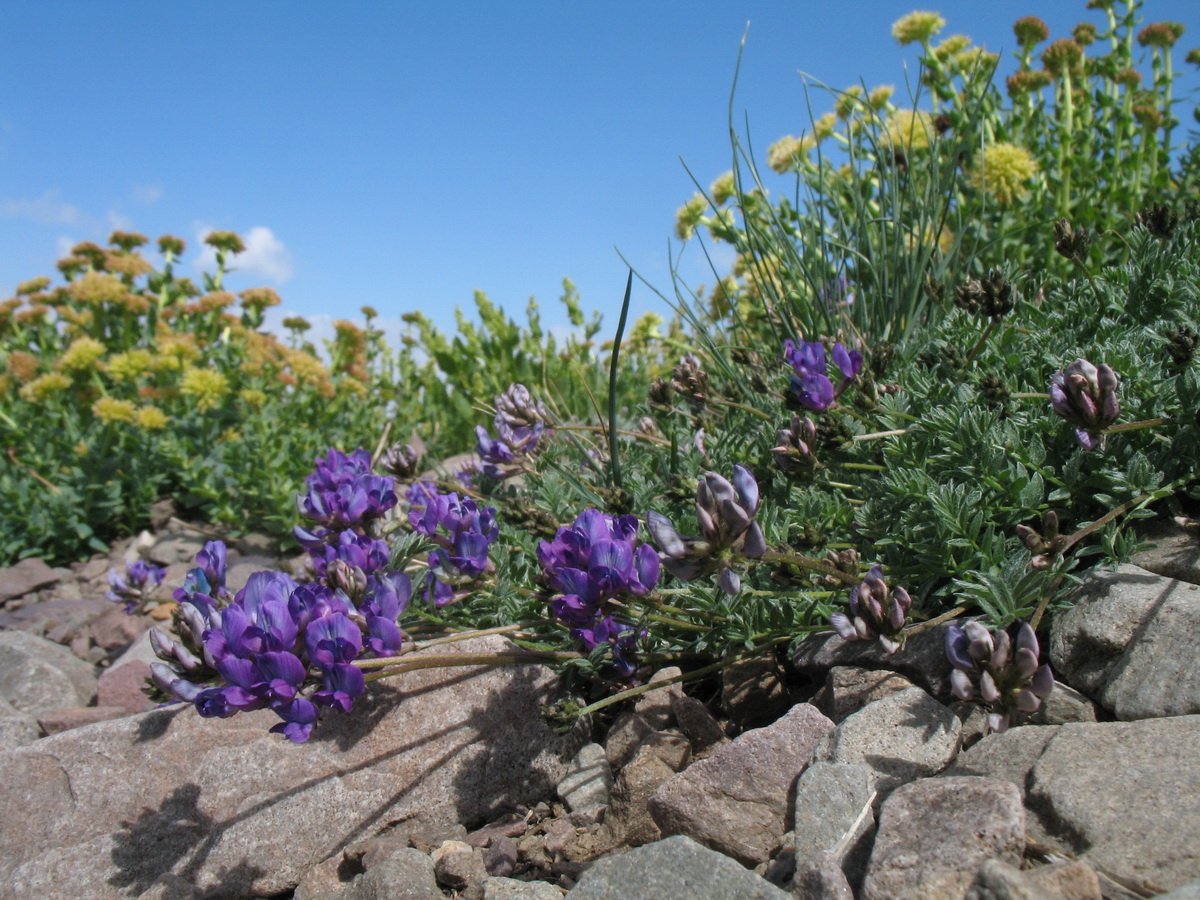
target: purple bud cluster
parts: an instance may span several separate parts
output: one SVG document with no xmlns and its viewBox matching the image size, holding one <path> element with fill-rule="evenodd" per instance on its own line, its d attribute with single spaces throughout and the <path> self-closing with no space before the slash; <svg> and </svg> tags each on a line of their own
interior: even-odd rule
<svg viewBox="0 0 1200 900">
<path fill-rule="evenodd" d="M 828 376 L 825 346 L 820 342 L 802 342 L 798 345 L 788 338 L 784 343 L 784 357 L 794 371 L 787 393 L 789 400 L 817 412 L 822 412 L 828 409 L 845 390 L 863 367 L 863 357 L 859 351 L 850 351 L 840 342 L 834 344 L 831 356 L 841 376 L 836 386 Z"/>
<path fill-rule="evenodd" d="M 543 405 L 535 401 L 527 388 L 520 384 L 514 384 L 495 398 L 496 414 L 493 421 L 499 437 L 495 440 L 483 426 L 476 427 L 477 442 L 476 451 L 483 464 L 482 469 L 485 474 L 496 479 L 508 478 L 523 471 L 525 462 L 540 450 L 542 439 L 554 433 L 547 428 L 548 415 Z"/>
<path fill-rule="evenodd" d="M 109 589 L 106 593 L 106 598 L 112 601 L 124 604 L 123 611 L 131 615 L 141 611 L 144 603 L 151 598 L 154 591 L 162 582 L 167 570 L 140 559 L 126 564 L 126 571 L 124 575 L 114 568 L 109 570 L 108 575 Z"/>
<path fill-rule="evenodd" d="M 1089 451 L 1103 445 L 1105 430 L 1118 418 L 1120 406 L 1116 393 L 1120 380 L 1108 364 L 1097 366 L 1081 358 L 1053 376 L 1050 388 L 1053 411 L 1076 427 L 1076 437 L 1082 447 Z"/>
<path fill-rule="evenodd" d="M 955 696 L 963 700 L 979 700 L 989 707 L 988 726 L 993 733 L 1007 730 L 1012 715 L 1018 712 L 1031 713 L 1038 709 L 1042 700 L 1049 696 L 1055 683 L 1049 664 L 1039 665 L 1039 645 L 1034 630 L 1027 622 L 1017 624 L 1014 636 L 1002 629 L 991 631 L 980 622 L 969 622 L 964 625 L 950 624 L 946 633 L 946 655 L 954 668 L 951 674 L 951 687 Z"/>
<path fill-rule="evenodd" d="M 592 508 L 582 512 L 571 526 L 559 529 L 554 539 L 539 543 L 537 555 L 548 583 L 557 594 L 551 601 L 551 609 L 557 621 L 569 627 L 573 637 L 588 651 L 604 644 L 610 645 L 616 677 L 631 681 L 636 671 L 636 647 L 641 633 L 634 625 L 620 621 L 612 615 L 610 601 L 625 595 L 642 598 L 657 585 L 660 568 L 659 557 L 652 547 L 637 540 L 638 522 L 633 515 L 612 516 Z"/>
<path fill-rule="evenodd" d="M 753 519 L 759 504 L 759 489 L 753 474 L 745 466 L 735 465 L 731 482 L 715 472 L 707 472 L 697 486 L 696 515 L 701 535 L 697 537 L 682 537 L 668 518 L 654 511 L 647 513 L 647 527 L 663 555 L 663 565 L 669 573 L 687 582 L 706 574 L 718 572 L 718 584 L 729 596 L 740 592 L 741 578 L 731 565 L 734 555 L 749 559 L 759 559 L 767 549 L 761 526 Z"/>
<path fill-rule="evenodd" d="M 471 497 L 461 497 L 455 492 L 441 494 L 431 482 L 419 482 L 412 485 L 407 492 L 410 524 L 415 531 L 432 540 L 438 546 L 428 555 L 425 599 L 440 608 L 465 597 L 480 578 L 495 570 L 489 558 L 489 548 L 498 536 L 498 527 L 494 508 L 480 506 Z"/>
<path fill-rule="evenodd" d="M 831 623 L 837 633 L 847 641 L 876 639 L 887 654 L 895 653 L 900 647 L 900 636 L 913 602 L 907 591 L 902 587 L 889 588 L 883 578 L 882 569 L 878 564 L 869 569 L 863 581 L 851 589 L 848 604 L 848 612 L 834 612 L 831 617 Z"/>
<path fill-rule="evenodd" d="M 174 597 L 179 606 L 175 621 L 177 640 L 156 629 L 150 636 L 160 661 L 151 666 L 153 681 L 166 692 L 194 705 L 201 716 L 226 718 L 240 712 L 270 707 L 282 721 L 271 729 L 297 743 L 307 740 L 322 707 L 346 713 L 365 689 L 364 676 L 355 661 L 364 656 L 385 657 L 399 654 L 403 638 L 398 620 L 413 594 L 411 580 L 401 571 L 385 571 L 389 556 L 387 544 L 367 534 L 369 523 L 397 503 L 392 478 L 372 475 L 369 455 L 362 449 L 348 456 L 332 449 L 307 481 L 308 492 L 297 500 L 303 514 L 325 526 L 313 532 L 298 528 L 295 533 L 308 550 L 318 580 L 300 585 L 286 573 L 270 571 L 255 572 L 235 596 L 225 586 L 227 552 L 220 540 L 206 544 Z"/>
</svg>

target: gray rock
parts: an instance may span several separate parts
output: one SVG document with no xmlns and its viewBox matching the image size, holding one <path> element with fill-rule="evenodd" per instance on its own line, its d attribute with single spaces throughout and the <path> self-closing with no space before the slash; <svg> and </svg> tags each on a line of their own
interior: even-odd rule
<svg viewBox="0 0 1200 900">
<path fill-rule="evenodd" d="M 438 886 L 435 878 L 433 861 L 425 854 L 413 847 L 396 850 L 364 873 L 358 876 L 336 896 L 341 900 L 446 900 Z"/>
<path fill-rule="evenodd" d="M 35 716 L 53 709 L 88 705 L 96 695 L 96 681 L 93 667 L 79 659 L 66 648 L 49 640 L 21 631 L 0 631 L 0 695 L 18 710 Z"/>
<path fill-rule="evenodd" d="M 674 776 L 676 772 L 659 758 L 652 747 L 642 747 L 620 772 L 610 795 L 610 804 L 605 817 L 605 822 L 614 839 L 635 846 L 659 840 L 663 834 L 648 807 L 649 802 L 661 785 Z"/>
<path fill-rule="evenodd" d="M 674 723 L 672 707 L 675 698 L 684 696 L 682 686 L 679 681 L 661 688 L 657 688 L 639 696 L 635 702 L 634 710 L 653 730 L 661 730 Z M 678 667 L 672 666 L 657 671 L 649 680 L 649 684 L 657 684 L 682 675 L 682 670 Z"/>
<path fill-rule="evenodd" d="M 191 709 L 161 710 L 72 730 L 0 755 L 0 808 L 28 810 L 28 815 L 0 817 L 0 898 L 42 898 L 50 894 L 104 900 L 134 895 L 168 872 L 188 878 L 205 892 L 224 891 L 227 896 L 271 895 L 292 889 L 305 869 L 356 840 L 370 838 L 394 822 L 479 823 L 493 820 L 501 810 L 529 804 L 551 792 L 578 746 L 578 737 L 556 735 L 539 717 L 556 679 L 548 668 L 533 665 L 416 670 L 375 686 L 351 714 L 321 722 L 306 746 L 297 746 L 266 731 L 278 718 L 267 709 L 223 719 L 202 719 Z M 457 653 L 510 652 L 510 643 L 494 637 L 453 645 Z"/>
<path fill-rule="evenodd" d="M 6 750 L 34 742 L 42 736 L 42 729 L 35 718 L 18 710 L 0 696 L 0 751 Z"/>
<path fill-rule="evenodd" d="M 571 811 L 597 805 L 607 805 L 613 780 L 603 746 L 595 743 L 588 743 L 583 746 L 568 766 L 567 774 L 556 788 L 557 793 Z"/>
<path fill-rule="evenodd" d="M 267 570 L 279 570 L 280 566 L 278 560 L 272 557 L 264 556 L 243 556 L 230 561 L 226 574 L 226 584 L 229 590 L 235 593 L 243 588 L 251 575 L 257 572 Z"/>
<path fill-rule="evenodd" d="M 721 708 L 729 719 L 734 732 L 769 724 L 787 712 L 796 702 L 786 684 L 778 661 L 774 652 L 738 660 L 721 670 Z"/>
<path fill-rule="evenodd" d="M 1084 695 L 1068 685 L 1055 681 L 1051 694 L 1043 700 L 1038 710 L 1028 716 L 1028 723 L 1036 725 L 1053 725 L 1097 721 L 1097 706 Z"/>
<path fill-rule="evenodd" d="M 605 748 L 608 761 L 613 770 L 619 770 L 629 762 L 647 737 L 654 733 L 654 729 L 638 714 L 633 710 L 626 710 L 617 717 L 607 735 L 605 741 Z"/>
<path fill-rule="evenodd" d="M 853 875 L 851 881 L 856 884 L 860 882 L 870 850 L 870 837 L 875 828 L 875 819 L 871 807 L 874 797 L 875 773 L 869 766 L 818 761 L 809 766 L 797 782 L 794 804 L 793 839 L 797 870 L 802 870 L 805 860 L 827 852 L 841 866 Z"/>
<path fill-rule="evenodd" d="M 1200 586 L 1161 577 L 1132 565 L 1122 565 L 1115 571 L 1095 570 L 1074 595 L 1075 607 L 1056 616 L 1051 630 L 1050 658 L 1057 676 L 1093 697 L 1122 720 L 1200 713 L 1200 667 L 1196 666 L 1195 648 L 1200 640 Z"/>
<path fill-rule="evenodd" d="M 176 564 L 194 565 L 195 556 L 211 538 L 195 533 L 168 533 L 158 537 L 147 552 L 147 559 L 161 566 L 168 566 Z"/>
<path fill-rule="evenodd" d="M 982 776 L 1009 781 L 1017 786 L 1023 797 L 1027 790 L 1030 773 L 1048 743 L 1058 730 L 1056 726 L 1023 726 L 998 734 L 990 734 L 957 757 L 952 765 L 943 772 L 943 776 Z"/>
<path fill-rule="evenodd" d="M 31 557 L 22 560 L 13 565 L 0 570 L 0 604 L 22 596 L 31 592 L 54 584 L 61 580 L 70 576 L 70 570 L 51 568 L 41 558 Z"/>
<path fill-rule="evenodd" d="M 546 882 L 536 881 L 522 881 L 506 877 L 493 876 L 484 883 L 484 900 L 560 900 L 564 895 L 562 891 L 553 885 Z"/>
<path fill-rule="evenodd" d="M 998 859 L 990 859 L 983 863 L 966 893 L 964 900 L 1059 900 L 1058 895 L 1046 891 L 1021 870 Z"/>
<path fill-rule="evenodd" d="M 1200 877 L 1200 729 L 1200 715 L 1152 720 L 1059 726 L 1030 772 L 1027 805 L 1036 815 L 1047 841 L 1063 845 L 1104 874 L 1158 884 L 1172 890 Z"/>
<path fill-rule="evenodd" d="M 832 737 L 829 758 L 832 762 L 866 764 L 877 774 L 875 789 L 883 796 L 900 785 L 917 778 L 934 775 L 946 768 L 958 753 L 961 724 L 953 712 L 919 688 L 910 688 L 876 701 L 853 714 L 838 726 Z"/>
<path fill-rule="evenodd" d="M 1044 890 L 1057 900 L 1102 900 L 1101 886 L 1094 870 L 1086 863 L 1079 861 L 1065 861 L 1035 868 L 1025 872 L 1026 876 L 1036 885 Z"/>
<path fill-rule="evenodd" d="M 915 686 L 912 682 L 903 676 L 889 670 L 871 670 L 848 666 L 834 666 L 828 673 L 825 686 L 811 702 L 833 721 L 839 724 L 851 715 L 876 700 Z"/>
<path fill-rule="evenodd" d="M 770 726 L 749 731 L 665 782 L 650 800 L 649 809 L 664 834 L 682 834 L 749 865 L 764 863 L 779 849 L 791 810 L 790 797 L 797 778 L 835 726 L 810 704 L 799 704 Z"/>
<path fill-rule="evenodd" d="M 833 632 L 812 635 L 796 643 L 792 650 L 792 664 L 799 673 L 815 680 L 825 677 L 829 670 L 836 666 L 850 666 L 873 670 L 882 669 L 898 672 L 939 699 L 947 701 L 951 700 L 950 681 L 951 667 L 945 655 L 944 629 L 935 628 L 920 633 L 908 639 L 900 650 L 893 654 L 886 654 L 876 641 L 847 641 Z"/>
<path fill-rule="evenodd" d="M 722 854 L 705 848 L 685 836 L 677 835 L 630 851 L 622 855 L 599 860 L 585 872 L 579 882 L 566 896 L 571 900 L 787 900 L 789 895 Z"/>
<path fill-rule="evenodd" d="M 488 874 L 485 867 L 483 850 L 461 842 L 448 842 L 433 855 L 435 877 L 438 885 L 453 892 L 454 896 L 460 900 L 483 900 L 483 886 Z"/>
<path fill-rule="evenodd" d="M 855 896 L 835 854 L 829 851 L 821 851 L 799 862 L 791 886 L 791 895 L 796 900 L 854 900 Z"/>
<path fill-rule="evenodd" d="M 718 746 L 729 742 L 729 739 L 717 721 L 700 700 L 685 695 L 672 698 L 672 711 L 681 731 L 689 742 L 695 755 L 707 755 Z"/>
<path fill-rule="evenodd" d="M 90 640 L 90 624 L 113 607 L 111 601 L 95 597 L 88 599 L 73 597 L 69 598 L 50 599 L 26 604 L 15 609 L 10 606 L 0 610 L 0 629 L 11 631 L 22 631 L 38 636 L 45 636 L 58 643 L 68 644 L 77 637 L 86 636 Z"/>
<path fill-rule="evenodd" d="M 46 735 L 52 735 L 83 726 L 124 716 L 128 714 L 126 710 L 116 707 L 103 706 L 67 708 L 43 712 L 38 718 L 38 723 Z"/>
<path fill-rule="evenodd" d="M 983 862 L 994 857 L 1019 866 L 1025 845 L 1024 814 L 1018 789 L 1009 782 L 977 777 L 926 778 L 900 787 L 883 803 L 875 842 L 860 900 L 960 900 Z"/>
<path fill-rule="evenodd" d="M 1200 585 L 1200 543 L 1195 534 L 1189 534 L 1172 522 L 1148 522 L 1140 537 L 1151 545 L 1133 556 L 1132 564 L 1155 574 Z"/>
<path fill-rule="evenodd" d="M 506 876 L 514 873 L 518 860 L 518 851 L 516 842 L 510 837 L 502 837 L 497 838 L 491 842 L 484 854 L 485 869 L 490 876 Z M 486 885 L 485 881 L 485 897 L 487 896 Z"/>
<path fill-rule="evenodd" d="M 1200 900 L 1200 880 L 1197 880 L 1166 894 L 1158 896 L 1158 900 Z"/>
</svg>

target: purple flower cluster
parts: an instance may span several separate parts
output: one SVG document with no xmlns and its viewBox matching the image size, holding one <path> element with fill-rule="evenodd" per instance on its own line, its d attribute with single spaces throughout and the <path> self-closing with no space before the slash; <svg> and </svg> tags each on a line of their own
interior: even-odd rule
<svg viewBox="0 0 1200 900">
<path fill-rule="evenodd" d="M 398 571 L 369 577 L 356 605 L 345 592 L 319 582 L 298 584 L 284 572 L 263 571 L 252 574 L 245 587 L 232 597 L 224 586 L 226 551 L 222 542 L 210 542 L 197 557 L 197 565 L 174 595 L 179 604 L 178 641 L 155 629 L 150 637 L 161 662 L 152 664 L 152 676 L 158 687 L 195 706 L 200 716 L 225 718 L 240 712 L 270 707 L 282 721 L 270 729 L 300 743 L 308 739 L 321 707 L 349 713 L 355 699 L 366 690 L 362 670 L 352 663 L 361 656 L 393 656 L 400 651 L 402 637 L 397 618 L 407 605 L 412 589 L 408 576 Z"/>
<path fill-rule="evenodd" d="M 494 439 L 483 426 L 476 426 L 477 442 L 476 451 L 483 464 L 481 470 L 490 477 L 502 480 L 523 471 L 525 461 L 535 455 L 541 447 L 542 439 L 553 433 L 547 429 L 548 416 L 543 406 L 535 401 L 527 388 L 520 384 L 513 384 L 503 393 L 495 398 L 496 412 L 493 423 L 500 438 Z"/>
<path fill-rule="evenodd" d="M 459 496 L 455 491 L 443 495 L 429 481 L 412 484 L 407 493 L 409 504 L 409 522 L 415 531 L 429 538 L 439 546 L 429 554 L 425 598 L 440 608 L 467 595 L 477 580 L 495 569 L 488 556 L 490 547 L 499 534 L 493 507 L 480 507 L 472 498 Z"/>
<path fill-rule="evenodd" d="M 749 559 L 759 559 L 767 549 L 761 527 L 754 519 L 759 503 L 759 489 L 753 474 L 744 466 L 734 465 L 732 482 L 714 472 L 707 472 L 697 485 L 696 515 L 701 537 L 682 537 L 668 518 L 654 510 L 647 514 L 647 527 L 663 555 L 663 565 L 669 573 L 685 581 L 718 571 L 718 585 L 730 596 L 740 592 L 741 580 L 730 564 L 734 555 Z"/>
<path fill-rule="evenodd" d="M 370 453 L 361 449 L 348 455 L 331 447 L 326 457 L 317 459 L 313 474 L 306 479 L 307 493 L 297 496 L 297 505 L 302 515 L 320 525 L 315 531 L 297 525 L 292 531 L 297 540 L 308 552 L 316 575 L 323 580 L 336 571 L 345 589 L 355 583 L 361 589 L 366 577 L 386 567 L 391 553 L 386 542 L 372 537 L 367 530 L 371 522 L 382 516 L 398 502 L 393 477 L 372 474 Z"/>
<path fill-rule="evenodd" d="M 240 712 L 270 707 L 282 721 L 271 729 L 298 743 L 307 740 L 322 707 L 347 713 L 366 687 L 361 669 L 353 663 L 362 656 L 388 657 L 399 653 L 403 641 L 398 619 L 412 596 L 412 583 L 404 572 L 388 571 L 389 545 L 367 533 L 371 523 L 397 503 L 393 479 L 372 474 L 369 454 L 361 449 L 348 456 L 332 448 L 307 480 L 307 493 L 297 498 L 300 511 L 321 526 L 314 532 L 297 526 L 295 536 L 306 548 L 318 580 L 300 585 L 284 572 L 255 572 L 235 596 L 225 586 L 227 552 L 220 540 L 206 544 L 174 597 L 179 606 L 176 622 L 178 641 L 155 629 L 151 638 L 161 662 L 151 665 L 153 681 L 164 691 L 194 705 L 201 716 L 225 718 Z"/>
<path fill-rule="evenodd" d="M 1033 713 L 1051 692 L 1055 683 L 1049 664 L 1039 665 L 1039 645 L 1034 630 L 1027 622 L 1017 624 L 1015 635 L 1001 629 L 991 631 L 980 622 L 969 622 L 964 625 L 950 624 L 946 633 L 946 655 L 954 668 L 951 674 L 951 687 L 955 696 L 963 700 L 980 700 L 989 707 L 988 726 L 993 733 L 1007 730 L 1012 715 L 1017 712 Z"/>
<path fill-rule="evenodd" d="M 164 579 L 167 570 L 140 559 L 126 564 L 126 571 L 123 577 L 117 569 L 109 569 L 108 580 L 110 588 L 106 593 L 106 598 L 112 601 L 124 604 L 123 611 L 131 615 L 137 613 Z"/>
<path fill-rule="evenodd" d="M 825 346 L 820 342 L 802 342 L 798 345 L 788 338 L 784 343 L 784 357 L 794 371 L 788 390 L 788 398 L 812 411 L 823 412 L 830 407 L 862 369 L 863 357 L 859 351 L 850 351 L 840 342 L 834 344 L 831 355 L 841 377 L 836 385 L 828 378 Z"/>
<path fill-rule="evenodd" d="M 1089 451 L 1103 445 L 1105 430 L 1118 418 L 1120 406 L 1116 393 L 1120 380 L 1108 364 L 1097 366 L 1081 358 L 1053 376 L 1050 388 L 1053 411 L 1076 427 L 1077 440 L 1084 449 Z"/>
<path fill-rule="evenodd" d="M 907 591 L 902 587 L 889 588 L 883 578 L 882 569 L 878 564 L 869 569 L 863 581 L 851 589 L 848 604 L 848 612 L 834 612 L 831 617 L 831 623 L 838 634 L 847 641 L 876 639 L 887 654 L 895 653 L 900 647 L 900 636 L 913 602 Z"/>
<path fill-rule="evenodd" d="M 558 621 L 569 627 L 573 637 L 588 651 L 606 643 L 610 646 L 616 675 L 623 680 L 632 680 L 636 670 L 635 652 L 640 633 L 634 625 L 617 620 L 610 612 L 609 601 L 624 595 L 643 597 L 657 584 L 660 567 L 659 557 L 652 547 L 637 540 L 638 522 L 633 515 L 615 517 L 592 508 L 582 512 L 571 526 L 559 529 L 554 539 L 539 543 L 537 555 L 548 583 L 557 594 L 551 601 L 551 610 Z"/>
</svg>

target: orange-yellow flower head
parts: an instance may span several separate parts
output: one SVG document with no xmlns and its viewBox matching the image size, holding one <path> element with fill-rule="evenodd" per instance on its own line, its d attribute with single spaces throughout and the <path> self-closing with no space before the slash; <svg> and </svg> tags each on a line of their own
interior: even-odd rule
<svg viewBox="0 0 1200 900">
<path fill-rule="evenodd" d="M 214 408 L 229 391 L 228 381 L 224 374 L 213 369 L 189 368 L 183 373 L 180 384 L 181 393 L 195 398 L 198 410 L 204 411 Z"/>
<path fill-rule="evenodd" d="M 938 13 L 930 11 L 913 11 L 896 21 L 893 25 L 891 31 L 894 38 L 902 45 L 917 43 L 925 44 L 945 26 L 946 22 Z"/>
<path fill-rule="evenodd" d="M 100 396 L 92 405 L 92 411 L 96 418 L 105 423 L 122 422 L 131 423 L 135 420 L 136 410 L 132 401 Z"/>
<path fill-rule="evenodd" d="M 969 176 L 973 185 L 1000 205 L 1007 205 L 1028 195 L 1030 182 L 1038 171 L 1037 161 L 1026 149 L 1011 143 L 995 143 L 986 147 Z"/>
<path fill-rule="evenodd" d="M 91 337 L 85 336 L 74 339 L 56 363 L 56 368 L 70 372 L 82 372 L 98 368 L 99 361 L 104 355 L 107 349 L 103 343 Z"/>
</svg>

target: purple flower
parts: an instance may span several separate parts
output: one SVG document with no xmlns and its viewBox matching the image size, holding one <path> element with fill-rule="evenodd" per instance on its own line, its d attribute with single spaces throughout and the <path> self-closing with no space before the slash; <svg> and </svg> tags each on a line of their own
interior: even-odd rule
<svg viewBox="0 0 1200 900">
<path fill-rule="evenodd" d="M 495 569 L 489 558 L 489 548 L 499 535 L 494 508 L 481 507 L 472 498 L 459 496 L 456 492 L 441 494 L 429 483 L 421 483 L 412 487 L 407 494 L 410 501 L 409 520 L 415 531 L 430 538 L 438 547 L 429 554 L 425 594 L 426 600 L 440 607 L 460 599 L 470 592 L 461 590 Z"/>
<path fill-rule="evenodd" d="M 788 389 L 788 398 L 814 411 L 821 412 L 827 410 L 843 392 L 862 369 L 863 357 L 858 351 L 849 351 L 840 342 L 833 344 L 832 355 L 834 365 L 842 375 L 836 387 L 828 376 L 825 349 L 821 342 L 802 342 L 798 345 L 788 338 L 784 343 L 784 356 L 794 373 Z"/>
<path fill-rule="evenodd" d="M 758 523 L 754 519 L 759 503 L 758 483 L 749 469 L 735 464 L 732 482 L 714 472 L 707 472 L 697 486 L 696 519 L 701 533 L 699 537 L 682 537 L 668 518 L 654 511 L 647 513 L 647 526 L 662 555 L 662 565 L 671 574 L 685 581 L 716 572 L 720 589 L 732 595 L 740 591 L 741 579 L 729 564 L 731 555 L 753 560 L 760 558 L 766 550 L 765 539 Z"/>
<path fill-rule="evenodd" d="M 397 503 L 393 478 L 371 474 L 369 452 L 360 449 L 348 456 L 332 447 L 326 457 L 317 460 L 314 472 L 306 480 L 307 492 L 297 497 L 298 510 L 307 518 L 335 530 L 362 525 L 365 521 L 379 517 Z"/>
<path fill-rule="evenodd" d="M 136 613 L 144 600 L 148 599 L 153 592 L 162 582 L 167 570 L 140 559 L 126 564 L 126 571 L 123 577 L 117 569 L 109 569 L 108 576 L 110 590 L 105 593 L 108 600 L 124 603 L 123 611 L 128 614 Z"/>
<path fill-rule="evenodd" d="M 1039 665 L 1039 645 L 1033 628 L 1023 621 L 1013 629 L 991 631 L 980 622 L 972 621 L 962 625 L 953 622 L 947 627 L 945 648 L 947 657 L 954 669 L 951 673 L 951 689 L 955 696 L 966 701 L 977 700 L 989 708 L 988 725 L 993 732 L 1002 732 L 1008 728 L 1012 714 L 1034 712 L 1051 692 L 1054 684 L 1053 674 L 1048 664 Z"/>
<path fill-rule="evenodd" d="M 1116 393 L 1120 380 L 1108 364 L 1097 366 L 1081 358 L 1053 376 L 1050 391 L 1053 411 L 1076 427 L 1076 437 L 1082 447 L 1089 451 L 1104 444 L 1104 432 L 1118 417 L 1120 408 Z"/>
<path fill-rule="evenodd" d="M 901 633 L 912 605 L 912 599 L 903 587 L 890 588 L 883 579 L 881 566 L 877 565 L 871 567 L 863 581 L 850 590 L 848 612 L 835 612 L 831 617 L 831 623 L 837 633 L 847 641 L 876 639 L 887 654 L 898 651 L 902 639 Z"/>
</svg>

